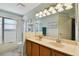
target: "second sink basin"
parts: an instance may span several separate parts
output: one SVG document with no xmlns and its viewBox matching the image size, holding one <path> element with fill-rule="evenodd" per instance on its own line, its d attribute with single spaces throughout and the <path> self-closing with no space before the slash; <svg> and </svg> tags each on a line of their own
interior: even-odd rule
<svg viewBox="0 0 79 59">
<path fill-rule="evenodd" d="M 66 40 L 68 39 L 64 39 L 63 38 L 62 43 L 65 43 L 70 45 L 77 46 L 78 45 L 76 41 Z"/>
<path fill-rule="evenodd" d="M 63 44 L 56 42 L 47 42 L 51 45 L 59 48 L 63 48 L 65 46 Z"/>
</svg>

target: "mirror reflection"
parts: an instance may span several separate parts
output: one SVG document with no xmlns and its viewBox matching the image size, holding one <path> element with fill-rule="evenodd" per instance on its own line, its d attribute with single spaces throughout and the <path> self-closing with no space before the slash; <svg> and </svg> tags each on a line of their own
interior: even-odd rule
<svg viewBox="0 0 79 59">
<path fill-rule="evenodd" d="M 58 27 L 59 37 L 65 39 L 75 40 L 75 4 L 73 4 L 73 8 L 68 10 L 64 10 L 63 12 L 59 13 L 59 19 L 58 23 L 59 23 Z"/>
<path fill-rule="evenodd" d="M 25 31 L 29 32 L 33 32 L 38 33 L 36 32 L 41 33 L 42 33 L 42 35 L 46 37 L 47 35 L 47 37 L 51 37 L 57 39 L 62 39 L 75 40 L 75 4 L 63 3 L 64 4 L 60 3 L 54 3 L 48 4 L 50 3 L 44 3 L 46 4 L 42 4 L 38 7 L 37 8 L 35 11 L 36 11 L 34 15 L 32 15 L 36 18 L 35 19 L 29 18 L 26 23 L 27 28 L 26 26 L 27 30 Z"/>
<path fill-rule="evenodd" d="M 70 7 L 64 8 L 66 7 L 61 8 L 62 7 L 62 6 L 60 6 L 60 4 L 55 7 L 56 9 L 55 9 L 51 7 L 49 8 L 51 12 L 52 8 L 54 11 L 52 13 L 54 14 L 43 17 L 43 16 L 40 17 L 39 15 L 39 18 L 37 18 L 41 23 L 42 24 L 41 27 L 42 25 L 41 29 L 44 36 L 48 36 L 58 39 L 64 39 L 75 40 L 75 4 L 72 4 L 72 6 L 69 10 L 68 8 Z M 57 9 L 58 8 L 59 8 L 61 9 L 58 9 L 58 12 Z M 54 7 L 56 4 L 54 5 L 53 3 Z M 67 4 L 64 5 L 67 6 Z M 42 14 L 42 12 L 39 13 Z M 37 28 L 40 26 L 36 27 Z M 58 7 L 59 5 L 60 7 Z M 55 12 L 55 10 L 56 10 L 56 11 Z M 44 10 L 44 12 L 45 12 L 45 11 Z M 37 16 L 38 16 L 38 15 L 37 14 Z"/>
</svg>

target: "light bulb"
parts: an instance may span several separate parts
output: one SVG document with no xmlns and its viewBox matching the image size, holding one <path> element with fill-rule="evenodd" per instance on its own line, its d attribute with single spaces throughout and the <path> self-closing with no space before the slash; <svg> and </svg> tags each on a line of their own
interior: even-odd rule
<svg viewBox="0 0 79 59">
<path fill-rule="evenodd" d="M 50 12 L 47 11 L 46 15 L 51 15 Z"/>
<path fill-rule="evenodd" d="M 43 13 L 47 13 L 47 9 L 46 8 L 43 12 Z"/>
<path fill-rule="evenodd" d="M 59 8 L 63 7 L 63 5 L 59 3 L 59 4 L 56 5 L 55 9 L 59 9 Z"/>
<path fill-rule="evenodd" d="M 38 14 L 37 12 L 36 17 L 40 15 Z"/>
<path fill-rule="evenodd" d="M 56 10 L 54 10 L 53 9 L 52 14 L 55 14 L 56 12 Z"/>
<path fill-rule="evenodd" d="M 52 7 L 50 7 L 48 11 L 50 12 L 55 9 Z"/>
<path fill-rule="evenodd" d="M 74 6 L 69 6 L 64 9 L 68 10 L 74 8 L 72 7 Z"/>
<path fill-rule="evenodd" d="M 38 15 L 39 18 L 44 17 L 42 16 L 43 12 L 41 10 L 39 13 L 39 17 Z"/>
<path fill-rule="evenodd" d="M 44 13 L 41 11 L 38 13 L 41 15 Z"/>
<path fill-rule="evenodd" d="M 59 8 L 58 11 L 59 12 L 61 12 L 65 10 L 63 8 Z"/>
<path fill-rule="evenodd" d="M 50 7 L 48 11 L 52 13 L 53 14 L 57 13 L 56 12 L 56 10 L 52 7 Z"/>
</svg>

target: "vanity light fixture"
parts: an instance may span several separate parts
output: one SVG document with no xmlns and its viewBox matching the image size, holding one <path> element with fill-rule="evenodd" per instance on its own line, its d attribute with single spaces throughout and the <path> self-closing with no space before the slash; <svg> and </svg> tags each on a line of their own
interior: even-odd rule
<svg viewBox="0 0 79 59">
<path fill-rule="evenodd" d="M 60 3 L 58 4 L 54 7 L 52 6 L 48 8 L 46 8 L 35 15 L 36 17 L 41 18 L 49 15 L 54 14 L 58 12 L 63 12 L 61 11 L 72 9 L 73 7 L 72 3 Z"/>
</svg>

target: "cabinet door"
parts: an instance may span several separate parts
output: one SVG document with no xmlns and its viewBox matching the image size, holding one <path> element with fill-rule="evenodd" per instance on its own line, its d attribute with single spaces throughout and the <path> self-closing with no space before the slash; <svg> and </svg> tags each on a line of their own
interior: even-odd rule
<svg viewBox="0 0 79 59">
<path fill-rule="evenodd" d="M 40 45 L 40 56 L 51 56 L 51 50 L 48 48 Z"/>
<path fill-rule="evenodd" d="M 53 50 L 50 51 L 52 52 L 51 55 L 54 56 L 55 56 L 55 51 Z"/>
<path fill-rule="evenodd" d="M 32 56 L 39 56 L 39 45 L 37 44 L 32 42 Z"/>
<path fill-rule="evenodd" d="M 32 50 L 31 46 L 31 42 L 27 40 L 26 41 L 26 55 L 31 56 L 31 48 Z"/>
<path fill-rule="evenodd" d="M 66 54 L 58 51 L 54 51 L 54 55 L 57 56 L 66 56 Z"/>
</svg>

